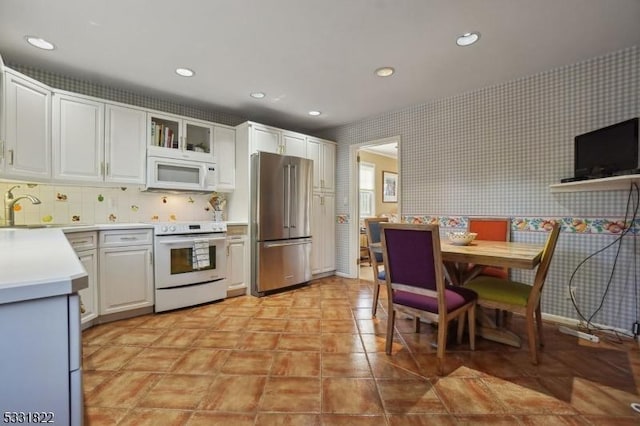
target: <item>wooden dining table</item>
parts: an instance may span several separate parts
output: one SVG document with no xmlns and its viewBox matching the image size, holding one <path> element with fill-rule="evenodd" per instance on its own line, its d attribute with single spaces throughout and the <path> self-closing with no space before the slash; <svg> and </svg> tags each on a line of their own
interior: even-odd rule
<svg viewBox="0 0 640 426">
<path fill-rule="evenodd" d="M 525 269 L 534 269 L 540 262 L 544 246 L 535 244 L 512 242 L 476 240 L 467 245 L 455 245 L 444 238 L 441 241 L 441 254 L 448 277 L 453 285 L 463 285 L 472 278 L 485 266 Z"/>
<path fill-rule="evenodd" d="M 441 241 L 441 253 L 447 278 L 454 285 L 463 285 L 475 276 L 485 266 L 503 267 L 525 269 L 534 269 L 540 262 L 544 245 L 514 242 L 475 240 L 467 245 L 454 245 L 447 238 L 443 237 Z M 477 315 L 478 322 L 476 333 L 486 339 L 517 347 L 521 347 L 521 340 L 519 336 L 502 326 L 498 326 L 495 320 L 480 308 Z M 374 251 L 382 251 L 381 243 L 371 245 Z"/>
</svg>

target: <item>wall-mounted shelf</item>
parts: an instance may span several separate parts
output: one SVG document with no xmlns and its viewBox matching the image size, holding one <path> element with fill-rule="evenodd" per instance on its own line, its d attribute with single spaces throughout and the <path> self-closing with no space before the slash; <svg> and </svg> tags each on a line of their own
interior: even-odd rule
<svg viewBox="0 0 640 426">
<path fill-rule="evenodd" d="M 640 186 L 640 174 L 635 174 L 633 175 L 615 176 L 606 178 L 594 179 L 572 182 L 550 185 L 550 189 L 552 193 L 567 192 L 607 191 L 616 190 L 628 190 L 632 182 L 634 182 Z"/>
</svg>

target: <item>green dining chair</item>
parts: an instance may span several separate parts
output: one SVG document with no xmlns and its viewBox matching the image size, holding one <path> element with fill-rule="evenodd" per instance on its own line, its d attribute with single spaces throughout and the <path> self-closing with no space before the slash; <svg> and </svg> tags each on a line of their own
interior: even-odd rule
<svg viewBox="0 0 640 426">
<path fill-rule="evenodd" d="M 485 308 L 498 309 L 525 315 L 527 326 L 528 342 L 532 364 L 538 364 L 538 346 L 543 346 L 542 323 L 540 303 L 542 291 L 560 232 L 560 225 L 555 223 L 550 232 L 543 250 L 540 263 L 535 274 L 533 285 L 505 279 L 488 276 L 479 276 L 466 283 L 464 287 L 475 291 L 478 295 L 478 305 Z"/>
</svg>

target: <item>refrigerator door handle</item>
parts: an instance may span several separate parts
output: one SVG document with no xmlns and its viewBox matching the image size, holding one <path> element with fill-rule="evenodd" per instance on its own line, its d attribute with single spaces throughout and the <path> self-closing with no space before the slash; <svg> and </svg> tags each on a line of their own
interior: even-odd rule
<svg viewBox="0 0 640 426">
<path fill-rule="evenodd" d="M 293 212 L 293 217 L 290 210 L 290 228 L 296 228 L 296 219 L 298 215 L 298 201 L 297 178 L 297 169 L 296 165 L 292 165 L 290 170 L 291 189 L 290 208 Z M 291 168 L 293 173 L 291 174 Z"/>
<path fill-rule="evenodd" d="M 278 242 L 264 243 L 263 246 L 265 248 L 272 248 L 277 247 L 290 246 L 308 244 L 312 242 L 312 240 L 308 238 L 304 239 L 301 239 L 293 241 L 284 241 Z"/>
<path fill-rule="evenodd" d="M 284 170 L 283 189 L 284 198 L 283 196 L 284 206 L 284 228 L 288 230 L 290 223 L 290 165 L 288 164 L 284 166 Z"/>
</svg>

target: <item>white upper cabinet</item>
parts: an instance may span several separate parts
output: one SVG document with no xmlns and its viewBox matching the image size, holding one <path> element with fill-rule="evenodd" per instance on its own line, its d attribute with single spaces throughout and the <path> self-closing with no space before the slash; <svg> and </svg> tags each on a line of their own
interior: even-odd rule
<svg viewBox="0 0 640 426">
<path fill-rule="evenodd" d="M 306 136 L 302 134 L 292 132 L 284 131 L 282 134 L 282 144 L 281 153 L 287 155 L 300 157 L 307 158 L 306 141 Z"/>
<path fill-rule="evenodd" d="M 251 140 L 252 148 L 252 153 L 261 151 L 285 155 L 296 156 L 306 158 L 306 136 L 302 134 L 271 127 L 255 123 L 250 123 Z"/>
<path fill-rule="evenodd" d="M 104 103 L 97 99 L 54 90 L 53 101 L 53 145 L 54 181 L 130 184 L 145 184 L 146 151 L 146 111 L 118 104 Z"/>
<path fill-rule="evenodd" d="M 140 184 L 145 184 L 146 152 L 146 111 L 139 109 L 111 104 L 106 104 L 105 145 L 105 174 L 104 178 L 106 182 Z"/>
<path fill-rule="evenodd" d="M 73 95 L 63 92 L 55 91 L 53 97 L 53 140 L 54 180 L 83 181 L 102 181 L 106 168 L 104 160 L 104 103 L 88 98 Z"/>
<path fill-rule="evenodd" d="M 2 157 L 4 161 L 4 170 L 2 175 L 7 178 L 30 179 L 38 181 L 48 181 L 51 176 L 51 92 L 50 88 L 37 81 L 7 68 L 4 75 L 4 87 L 2 107 L 3 122 Z"/>
<path fill-rule="evenodd" d="M 307 158 L 314 161 L 313 179 L 314 183 L 313 187 L 314 191 L 331 192 L 335 192 L 335 172 L 336 150 L 336 144 L 316 138 L 307 137 Z"/>
<path fill-rule="evenodd" d="M 278 129 L 252 123 L 249 127 L 251 145 L 251 154 L 260 151 L 274 153 L 281 153 L 281 131 Z"/>
<path fill-rule="evenodd" d="M 235 129 L 216 125 L 214 128 L 214 149 L 216 165 L 218 173 L 217 192 L 223 192 L 232 191 L 235 187 Z"/>
<path fill-rule="evenodd" d="M 213 123 L 177 116 L 160 113 L 151 112 L 147 113 L 148 128 L 148 155 L 180 159 L 198 160 L 206 162 L 213 162 L 214 158 L 213 147 L 213 139 L 214 127 Z"/>
</svg>

